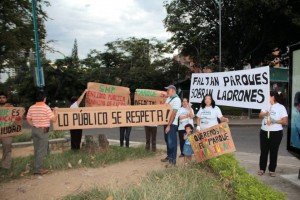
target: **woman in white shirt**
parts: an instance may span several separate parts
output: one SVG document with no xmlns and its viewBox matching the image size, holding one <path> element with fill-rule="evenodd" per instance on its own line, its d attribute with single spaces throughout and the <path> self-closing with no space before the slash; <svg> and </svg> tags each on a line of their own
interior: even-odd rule
<svg viewBox="0 0 300 200">
<path fill-rule="evenodd" d="M 218 124 L 218 119 L 222 122 L 229 122 L 228 118 L 226 118 L 223 116 L 221 111 L 219 107 L 215 105 L 215 101 L 213 99 L 211 95 L 206 95 L 202 100 L 200 109 L 197 114 L 197 130 L 199 131 L 210 127 Z"/>
<path fill-rule="evenodd" d="M 184 139 L 185 129 L 185 125 L 190 124 L 193 126 L 194 124 L 194 120 L 193 122 L 194 116 L 194 112 L 190 104 L 189 103 L 187 98 L 183 98 L 182 103 L 182 107 L 179 109 L 177 113 L 179 121 L 178 132 L 179 137 L 181 154 L 179 157 L 184 157 L 183 150 L 184 145 L 185 141 Z"/>
<path fill-rule="evenodd" d="M 270 91 L 270 102 L 271 106 L 269 111 L 261 110 L 259 116 L 263 119 L 260 134 L 260 147 L 261 151 L 259 164 L 260 170 L 258 173 L 260 176 L 264 174 L 266 170 L 269 151 L 270 153 L 269 174 L 272 178 L 276 176 L 275 169 L 276 171 L 278 152 L 279 148 L 283 135 L 283 129 L 282 125 L 287 125 L 288 117 L 287 112 L 285 108 L 280 102 L 280 98 L 277 92 Z"/>
</svg>

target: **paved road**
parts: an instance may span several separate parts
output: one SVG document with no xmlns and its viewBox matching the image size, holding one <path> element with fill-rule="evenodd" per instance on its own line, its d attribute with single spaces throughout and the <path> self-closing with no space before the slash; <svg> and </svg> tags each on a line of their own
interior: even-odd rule
<svg viewBox="0 0 300 200">
<path fill-rule="evenodd" d="M 232 126 L 231 129 L 236 147 L 237 151 L 240 152 L 255 153 L 260 154 L 259 143 L 259 134 L 260 126 Z M 114 128 L 112 129 L 92 129 L 84 130 L 83 134 L 96 133 L 102 133 L 106 134 L 107 138 L 112 139 L 119 140 L 119 128 Z M 143 127 L 133 127 L 130 138 L 131 141 L 145 142 L 145 133 Z M 284 131 L 284 136 L 280 146 L 279 155 L 282 156 L 292 156 L 286 149 L 287 139 L 286 128 Z M 165 144 L 163 134 L 163 129 L 160 125 L 158 128 L 157 144 Z"/>
</svg>

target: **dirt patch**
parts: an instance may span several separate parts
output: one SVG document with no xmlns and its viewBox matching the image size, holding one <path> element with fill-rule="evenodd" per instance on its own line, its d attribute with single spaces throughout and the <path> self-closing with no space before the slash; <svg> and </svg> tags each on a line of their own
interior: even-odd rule
<svg viewBox="0 0 300 200">
<path fill-rule="evenodd" d="M 41 199 L 45 200 L 52 199 L 60 199 L 69 194 L 73 194 L 96 187 L 112 186 L 117 188 L 121 186 L 138 184 L 141 178 L 145 176 L 151 171 L 156 170 L 163 169 L 165 164 L 159 161 L 164 155 L 158 155 L 154 157 L 123 162 L 105 167 L 97 168 L 83 168 L 63 171 L 53 172 L 44 176 L 30 176 L 30 177 L 5 183 L 0 186 L 0 193 L 1 199 L 11 199 L 15 200 L 34 199 Z M 182 159 L 178 162 L 181 163 Z M 29 147 L 28 151 L 31 151 Z"/>
</svg>

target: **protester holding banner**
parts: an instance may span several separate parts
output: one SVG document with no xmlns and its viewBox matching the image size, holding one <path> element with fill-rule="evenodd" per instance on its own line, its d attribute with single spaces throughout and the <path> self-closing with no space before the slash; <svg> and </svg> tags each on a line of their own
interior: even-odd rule
<svg viewBox="0 0 300 200">
<path fill-rule="evenodd" d="M 179 116 L 179 120 L 178 133 L 179 137 L 181 154 L 179 157 L 184 157 L 183 150 L 184 145 L 185 141 L 184 137 L 185 131 L 185 125 L 190 124 L 193 126 L 194 122 L 193 120 L 194 118 L 194 112 L 190 104 L 189 103 L 187 98 L 183 98 L 182 102 L 182 106 L 178 111 L 177 115 Z"/>
<path fill-rule="evenodd" d="M 222 122 L 229 122 L 229 119 L 224 117 L 219 107 L 215 105 L 215 101 L 213 100 L 212 96 L 208 94 L 203 99 L 201 103 L 201 107 L 197 114 L 197 130 L 199 131 L 210 127 L 219 124 L 218 119 Z"/>
<path fill-rule="evenodd" d="M 153 152 L 156 152 L 156 143 L 157 129 L 157 125 L 152 125 L 150 126 L 145 126 L 146 141 L 146 145 L 145 149 L 149 151 L 150 149 L 150 145 L 151 143 L 151 148 Z"/>
<path fill-rule="evenodd" d="M 264 174 L 266 170 L 269 151 L 270 153 L 269 174 L 272 178 L 276 176 L 275 169 L 276 171 L 278 152 L 279 148 L 283 135 L 283 129 L 282 125 L 287 125 L 288 117 L 287 111 L 283 105 L 279 103 L 280 99 L 278 92 L 270 91 L 270 102 L 271 106 L 269 111 L 265 110 L 261 110 L 259 116 L 263 119 L 260 134 L 260 147 L 261 151 L 259 164 L 260 170 L 258 173 L 260 176 Z"/>
<path fill-rule="evenodd" d="M 176 93 L 176 87 L 173 85 L 168 85 L 170 86 L 166 87 L 167 91 L 168 99 L 167 97 L 166 103 L 171 105 L 173 110 L 171 114 L 171 117 L 169 121 L 167 126 L 165 126 L 165 141 L 167 145 L 167 157 L 161 160 L 163 162 L 170 162 L 165 166 L 168 167 L 173 167 L 176 165 L 177 149 L 177 138 L 178 118 L 177 111 L 179 110 L 181 105 L 181 101 L 177 94 Z"/>
<path fill-rule="evenodd" d="M 32 135 L 34 147 L 34 174 L 41 175 L 45 174 L 49 171 L 47 170 L 42 168 L 43 162 L 43 158 L 47 153 L 48 141 L 50 122 L 51 121 L 55 122 L 56 120 L 54 113 L 51 110 L 45 103 L 46 102 L 46 98 L 44 94 L 40 92 L 39 92 L 36 98 L 36 104 L 32 105 L 29 109 L 27 115 L 27 120 L 30 126 L 32 126 Z"/>
<path fill-rule="evenodd" d="M 70 130 L 71 142 L 71 149 L 74 150 L 79 150 L 80 148 L 81 141 L 82 137 L 82 129 L 72 129 Z M 87 90 L 85 90 L 80 97 L 75 97 L 74 95 L 71 99 L 72 106 L 71 104 L 70 108 L 79 108 L 79 106 L 83 99 L 85 94 L 86 94 Z"/>
<path fill-rule="evenodd" d="M 124 138 L 125 140 L 125 144 L 126 148 L 129 148 L 129 145 L 130 135 L 132 127 L 127 126 L 125 127 L 120 127 L 120 146 L 123 147 L 124 145 Z M 134 93 L 130 93 L 130 98 L 128 103 L 132 105 L 134 105 Z"/>
<path fill-rule="evenodd" d="M 1 138 L 2 142 L 2 153 L 3 151 L 2 157 L 1 168 L 6 169 L 10 169 L 11 165 L 11 161 L 12 161 L 11 157 L 12 147 L 12 143 L 13 137 L 3 137 Z M 0 107 L 12 107 L 12 105 L 8 104 L 7 101 L 7 96 L 5 93 L 1 92 L 0 93 Z"/>
</svg>

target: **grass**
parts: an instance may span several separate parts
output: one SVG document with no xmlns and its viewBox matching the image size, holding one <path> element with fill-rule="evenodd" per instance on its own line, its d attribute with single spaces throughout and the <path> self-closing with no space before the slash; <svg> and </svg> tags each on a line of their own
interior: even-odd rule
<svg viewBox="0 0 300 200">
<path fill-rule="evenodd" d="M 28 131 L 24 131 L 24 133 L 13 138 L 13 143 L 26 142 L 32 141 L 32 136 L 31 132 Z M 64 138 L 65 135 L 69 133 L 68 131 L 50 131 L 49 134 L 49 139 Z"/>
<path fill-rule="evenodd" d="M 119 188 L 112 187 L 100 188 L 95 188 L 91 190 L 77 194 L 68 196 L 63 199 L 68 200 L 85 200 L 108 199 L 125 199 L 129 200 L 142 199 L 146 200 L 151 199 L 161 199 L 166 200 L 170 199 L 174 200 L 189 199 L 212 199 L 216 200 L 221 199 L 232 199 L 255 200 L 259 199 L 270 200 L 282 200 L 286 199 L 283 193 L 276 191 L 271 187 L 266 185 L 255 177 L 251 176 L 245 169 L 239 166 L 238 162 L 232 154 L 226 154 L 199 164 L 194 164 L 187 167 L 180 167 L 172 169 L 168 169 L 156 172 L 152 172 L 149 176 L 143 179 L 138 183 L 129 187 Z"/>
<path fill-rule="evenodd" d="M 80 193 L 75 195 L 70 195 L 64 198 L 66 200 L 87 200 L 110 199 L 116 199 L 137 200 L 135 199 L 144 200 L 156 199 L 167 200 L 175 200 L 192 199 L 222 200 L 231 199 L 229 195 L 222 189 L 222 185 L 214 176 L 203 169 L 200 165 L 193 164 L 185 167 L 180 167 L 151 172 L 149 175 L 138 182 L 134 184 L 130 183 L 129 186 L 122 188 L 117 188 L 112 186 L 101 189 L 95 188 L 89 191 Z"/>
<path fill-rule="evenodd" d="M 94 154 L 88 154 L 82 151 L 75 152 L 70 150 L 62 153 L 51 154 L 45 157 L 44 162 L 44 167 L 53 170 L 65 170 L 70 168 L 93 167 L 98 167 L 107 165 L 119 162 L 130 159 L 136 159 L 143 158 L 156 155 L 154 153 L 145 151 L 144 147 L 132 148 L 127 148 L 115 146 L 110 146 L 110 150 L 106 152 Z M 1 171 L 0 179 L 0 183 L 5 182 L 25 176 L 25 177 L 31 175 L 30 170 L 32 167 L 33 161 L 33 157 L 31 154 L 30 156 L 14 158 L 12 162 L 12 166 L 10 170 Z"/>
</svg>

